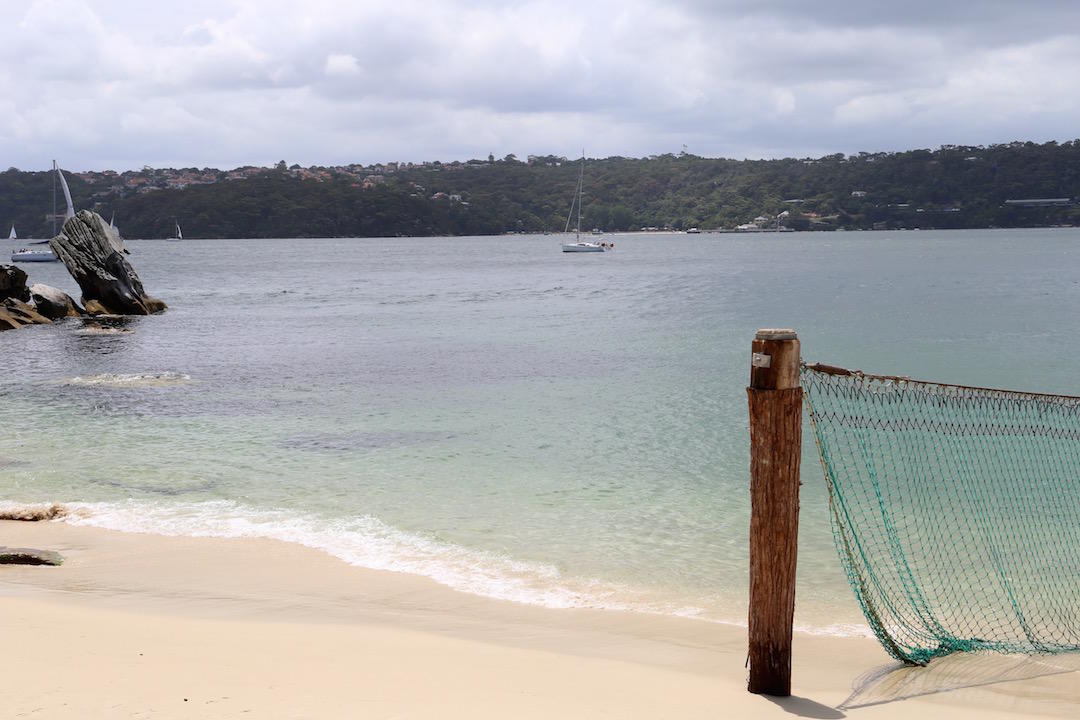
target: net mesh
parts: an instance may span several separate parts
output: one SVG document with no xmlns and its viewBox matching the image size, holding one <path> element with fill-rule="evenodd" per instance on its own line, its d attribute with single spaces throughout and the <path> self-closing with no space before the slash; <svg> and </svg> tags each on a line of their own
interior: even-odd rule
<svg viewBox="0 0 1080 720">
<path fill-rule="evenodd" d="M 955 651 L 989 650 L 1002 652 L 1051 653 L 1080 650 L 1080 398 L 944 385 L 804 364 L 801 380 L 827 483 L 834 540 L 849 581 L 869 623 L 885 649 L 898 659 L 916 665 Z"/>
</svg>

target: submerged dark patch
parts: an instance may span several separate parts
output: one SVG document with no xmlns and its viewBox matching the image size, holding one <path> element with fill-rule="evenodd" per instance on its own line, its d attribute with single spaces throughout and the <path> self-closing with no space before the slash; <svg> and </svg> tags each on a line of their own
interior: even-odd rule
<svg viewBox="0 0 1080 720">
<path fill-rule="evenodd" d="M 376 431 L 372 432 L 337 433 L 309 433 L 292 436 L 280 441 L 283 448 L 316 451 L 338 451 L 363 450 L 402 447 L 434 443 L 451 439 L 453 435 L 445 433 L 414 431 Z"/>
</svg>

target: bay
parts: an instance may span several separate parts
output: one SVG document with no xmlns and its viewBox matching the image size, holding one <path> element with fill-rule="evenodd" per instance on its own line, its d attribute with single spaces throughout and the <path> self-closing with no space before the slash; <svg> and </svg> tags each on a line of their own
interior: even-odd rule
<svg viewBox="0 0 1080 720">
<path fill-rule="evenodd" d="M 420 573 L 463 591 L 543 605 L 627 608 L 736 623 L 744 620 L 749 506 L 746 394 L 751 338 L 759 327 L 794 327 L 809 361 L 955 383 L 1076 394 L 1076 308 L 1080 299 L 1080 231 L 1075 229 L 616 236 L 614 253 L 562 254 L 556 236 L 429 238 L 129 241 L 132 262 L 148 290 L 171 306 L 162 316 L 121 320 L 97 330 L 78 320 L 0 334 L 0 400 L 6 439 L 0 446 L 0 502 L 62 502 L 76 509 L 73 521 L 132 531 L 195 535 L 260 535 L 319 547 L 357 565 Z M 859 615 L 833 551 L 820 466 L 807 428 L 804 444 L 798 623 L 825 632 L 859 632 Z M 78 293 L 62 265 L 22 266 L 36 280 Z"/>
</svg>

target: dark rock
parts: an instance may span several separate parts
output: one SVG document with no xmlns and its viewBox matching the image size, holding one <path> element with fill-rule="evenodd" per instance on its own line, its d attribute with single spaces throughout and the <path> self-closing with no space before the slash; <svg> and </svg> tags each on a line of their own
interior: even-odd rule
<svg viewBox="0 0 1080 720">
<path fill-rule="evenodd" d="M 83 312 L 71 297 L 59 289 L 39 283 L 31 286 L 29 291 L 38 312 L 42 315 L 52 320 L 68 317 L 82 317 Z"/>
<path fill-rule="evenodd" d="M 9 298 L 14 298 L 26 302 L 30 300 L 30 293 L 26 286 L 27 274 L 19 268 L 13 265 L 0 265 L 0 301 Z"/>
<path fill-rule="evenodd" d="M 41 565 L 59 566 L 64 562 L 61 555 L 54 551 L 29 548 L 16 548 L 0 546 L 0 564 Z"/>
<path fill-rule="evenodd" d="M 134 270 L 123 255 L 123 247 L 118 237 L 98 214 L 85 210 L 79 212 L 65 223 L 61 233 L 50 241 L 50 245 L 57 256 L 65 265 L 81 289 L 83 304 L 88 314 L 148 315 L 166 309 L 165 303 L 146 294 L 142 284 Z"/>
<path fill-rule="evenodd" d="M 22 301 L 11 297 L 0 301 L 0 331 L 4 330 L 15 329 L 34 324 L 49 324 L 51 320 L 38 313 L 33 307 Z"/>
</svg>

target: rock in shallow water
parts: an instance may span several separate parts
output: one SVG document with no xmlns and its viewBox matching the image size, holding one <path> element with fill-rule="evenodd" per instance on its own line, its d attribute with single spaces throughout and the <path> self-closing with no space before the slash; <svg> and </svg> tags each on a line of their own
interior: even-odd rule
<svg viewBox="0 0 1080 720">
<path fill-rule="evenodd" d="M 59 289 L 39 283 L 30 286 L 30 294 L 40 314 L 53 320 L 66 317 L 79 317 L 83 315 L 82 311 L 71 297 Z"/>
<path fill-rule="evenodd" d="M 30 300 L 30 294 L 26 287 L 27 274 L 19 268 L 12 265 L 0 265 L 0 301 L 9 298 L 14 298 L 25 302 Z"/>
<path fill-rule="evenodd" d="M 0 301 L 0 331 L 20 328 L 27 325 L 40 324 L 49 324 L 51 320 L 37 312 L 31 305 L 14 298 L 7 298 Z"/>
<path fill-rule="evenodd" d="M 89 314 L 147 315 L 166 309 L 166 303 L 146 294 L 141 281 L 122 253 L 122 248 L 103 219 L 95 213 L 83 210 L 79 212 L 65 223 L 61 233 L 50 241 L 50 246 L 81 288 L 83 304 Z"/>
</svg>

